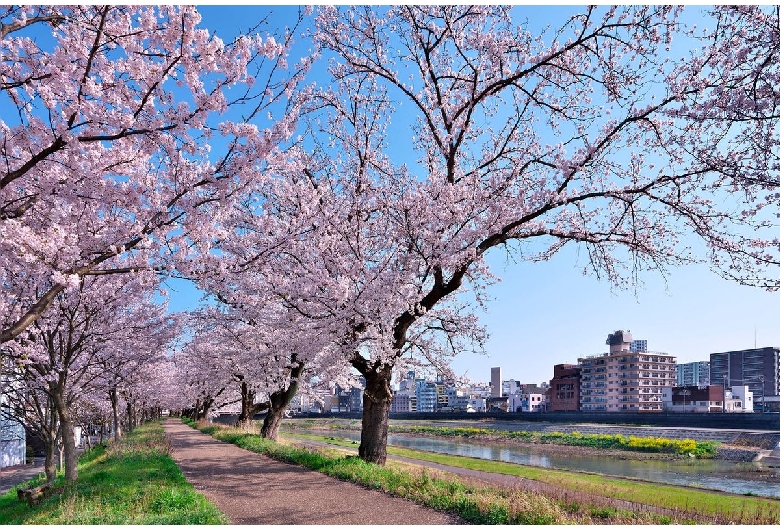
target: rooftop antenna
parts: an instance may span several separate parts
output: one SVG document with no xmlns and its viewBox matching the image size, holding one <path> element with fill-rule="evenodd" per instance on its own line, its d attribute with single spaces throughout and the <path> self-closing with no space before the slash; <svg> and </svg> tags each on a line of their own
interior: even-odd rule
<svg viewBox="0 0 780 530">
<path fill-rule="evenodd" d="M 757 335 L 755 322 L 754 324 L 754 349 L 757 349 Z"/>
</svg>

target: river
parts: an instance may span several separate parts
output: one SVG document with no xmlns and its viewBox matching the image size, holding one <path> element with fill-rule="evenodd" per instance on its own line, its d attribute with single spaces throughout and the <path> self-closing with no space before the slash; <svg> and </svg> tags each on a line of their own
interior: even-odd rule
<svg viewBox="0 0 780 530">
<path fill-rule="evenodd" d="M 665 460 L 627 460 L 594 456 L 565 455 L 544 455 L 542 447 L 535 451 L 528 450 L 521 446 L 517 446 L 469 441 L 454 441 L 438 438 L 397 434 L 389 434 L 388 445 L 432 452 L 514 463 L 539 467 L 588 472 L 638 479 L 665 484 L 697 487 L 740 494 L 750 494 L 769 497 L 780 497 L 780 482 L 768 480 L 766 471 L 762 473 L 760 464 L 703 459 Z M 326 433 L 359 442 L 361 433 L 355 431 L 339 430 Z M 295 429 L 293 433 L 324 435 L 325 431 Z M 754 472 L 756 477 L 750 477 Z"/>
</svg>

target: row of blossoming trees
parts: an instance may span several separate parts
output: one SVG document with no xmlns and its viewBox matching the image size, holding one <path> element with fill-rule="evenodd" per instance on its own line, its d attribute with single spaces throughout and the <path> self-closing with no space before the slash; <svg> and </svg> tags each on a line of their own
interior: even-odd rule
<svg viewBox="0 0 780 530">
<path fill-rule="evenodd" d="M 494 277 L 484 260 L 489 253 L 504 253 L 516 260 L 544 262 L 568 245 L 580 248 L 583 269 L 619 287 L 631 286 L 641 273 L 693 262 L 707 262 L 715 273 L 744 284 L 776 289 L 779 81 L 780 13 L 765 7 L 722 8 L 694 13 L 667 6 L 573 8 L 557 27 L 536 22 L 542 11 L 486 6 L 325 7 L 303 12 L 276 36 L 246 33 L 227 43 L 202 26 L 193 7 L 31 7 L 3 8 L 0 143 L 0 341 L 4 363 L 24 388 L 24 411 L 47 443 L 63 433 L 67 479 L 77 478 L 71 426 L 84 411 L 105 411 L 119 432 L 121 407 L 160 406 L 190 410 L 196 418 L 227 402 L 242 402 L 242 422 L 259 410 L 268 410 L 261 434 L 273 438 L 293 394 L 313 381 L 342 381 L 359 372 L 366 380 L 360 457 L 384 464 L 393 372 L 417 365 L 445 371 L 451 355 L 483 344 L 485 333 L 459 294 L 467 290 L 478 304 Z M 159 303 L 160 282 L 171 275 L 194 281 L 212 303 L 189 315 L 168 316 Z"/>
</svg>

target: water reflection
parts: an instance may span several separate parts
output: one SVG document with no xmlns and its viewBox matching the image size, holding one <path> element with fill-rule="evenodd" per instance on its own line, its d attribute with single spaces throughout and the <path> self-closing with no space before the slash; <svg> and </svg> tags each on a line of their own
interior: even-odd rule
<svg viewBox="0 0 780 530">
<path fill-rule="evenodd" d="M 741 494 L 750 493 L 763 496 L 780 496 L 780 484 L 763 481 L 758 477 L 750 479 L 734 475 L 758 469 L 757 465 L 717 460 L 652 460 L 636 461 L 605 457 L 562 455 L 550 455 L 520 447 L 484 443 L 456 441 L 396 434 L 390 434 L 387 442 L 393 446 L 447 454 L 515 463 L 540 467 L 589 472 L 640 479 L 658 483 L 698 487 Z M 356 441 L 360 441 L 360 432 L 338 431 L 337 436 Z M 309 433 L 322 435 L 322 431 L 305 431 Z"/>
</svg>

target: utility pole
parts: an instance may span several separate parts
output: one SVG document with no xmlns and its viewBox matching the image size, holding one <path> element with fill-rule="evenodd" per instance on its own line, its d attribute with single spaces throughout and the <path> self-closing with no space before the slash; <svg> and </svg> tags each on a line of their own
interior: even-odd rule
<svg viewBox="0 0 780 530">
<path fill-rule="evenodd" d="M 683 397 L 683 413 L 687 412 L 686 411 L 686 397 L 691 395 L 691 391 L 687 389 L 684 388 L 680 393 Z"/>
</svg>

